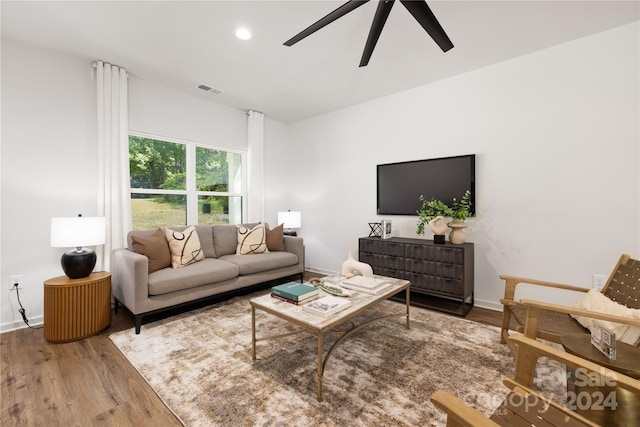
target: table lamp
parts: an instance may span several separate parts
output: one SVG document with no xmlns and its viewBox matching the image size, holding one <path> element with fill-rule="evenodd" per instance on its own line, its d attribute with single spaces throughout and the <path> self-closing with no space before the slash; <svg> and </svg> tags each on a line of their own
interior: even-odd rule
<svg viewBox="0 0 640 427">
<path fill-rule="evenodd" d="M 56 217 L 51 219 L 51 247 L 76 247 L 66 252 L 62 255 L 61 262 L 62 267 L 66 275 L 71 279 L 83 278 L 89 276 L 95 266 L 97 257 L 94 251 L 82 246 L 91 246 L 105 244 L 106 226 L 105 217 L 83 217 L 80 215 L 77 217 Z"/>
<path fill-rule="evenodd" d="M 296 231 L 292 229 L 301 228 L 301 212 L 297 211 L 293 212 L 289 210 L 285 212 L 278 212 L 278 224 L 283 224 L 284 231 L 283 232 L 284 235 L 293 236 L 297 236 Z"/>
</svg>

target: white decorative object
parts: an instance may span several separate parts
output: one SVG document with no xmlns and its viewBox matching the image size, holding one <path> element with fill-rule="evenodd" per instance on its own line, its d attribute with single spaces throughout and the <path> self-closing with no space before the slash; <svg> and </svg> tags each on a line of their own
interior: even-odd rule
<svg viewBox="0 0 640 427">
<path fill-rule="evenodd" d="M 381 222 L 382 236 L 380 236 L 384 239 L 387 239 L 392 237 L 392 225 L 390 220 L 382 220 Z"/>
<path fill-rule="evenodd" d="M 430 228 L 436 236 L 437 235 L 444 235 L 446 232 L 448 228 L 444 217 L 442 216 L 438 216 L 434 218 L 428 223 Z"/>
<path fill-rule="evenodd" d="M 353 276 L 355 271 L 365 277 L 373 277 L 372 267 L 368 264 L 355 260 L 352 255 L 352 251 L 349 251 L 348 259 L 342 264 L 341 274 L 348 277 Z"/>
</svg>

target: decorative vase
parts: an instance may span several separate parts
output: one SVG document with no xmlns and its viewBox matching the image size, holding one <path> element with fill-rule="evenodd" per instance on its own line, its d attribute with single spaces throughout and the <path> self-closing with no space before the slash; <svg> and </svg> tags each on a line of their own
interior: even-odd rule
<svg viewBox="0 0 640 427">
<path fill-rule="evenodd" d="M 461 244 L 465 242 L 466 236 L 463 229 L 469 227 L 465 222 L 457 219 L 453 219 L 448 225 L 451 230 L 449 237 L 450 242 L 454 244 Z"/>
<path fill-rule="evenodd" d="M 444 216 L 437 216 L 428 223 L 430 228 L 434 234 L 434 243 L 439 244 L 445 244 L 445 234 L 447 227 Z"/>
</svg>

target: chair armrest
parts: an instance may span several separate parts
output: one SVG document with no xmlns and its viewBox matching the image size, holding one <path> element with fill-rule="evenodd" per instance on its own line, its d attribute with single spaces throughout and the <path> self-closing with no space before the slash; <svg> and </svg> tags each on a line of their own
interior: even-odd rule
<svg viewBox="0 0 640 427">
<path fill-rule="evenodd" d="M 452 394 L 443 390 L 439 390 L 430 396 L 430 401 L 437 407 L 444 411 L 447 415 L 447 426 L 480 427 L 495 427 L 499 425 L 485 416 L 475 409 L 467 405 L 461 400 Z"/>
<path fill-rule="evenodd" d="M 149 292 L 148 258 L 145 256 L 124 248 L 114 249 L 112 256 L 112 290 L 114 297 L 124 304 L 134 315 L 145 311 L 144 305 L 148 298 Z"/>
<path fill-rule="evenodd" d="M 640 381 L 579 357 L 529 338 L 519 335 L 512 335 L 508 339 L 518 347 L 516 359 L 516 364 L 515 381 L 526 388 L 531 386 L 529 379 L 533 377 L 533 373 L 535 369 L 538 358 L 545 356 L 575 369 L 583 368 L 589 371 L 596 372 L 612 381 L 619 387 L 625 388 L 633 393 L 640 393 Z"/>
<path fill-rule="evenodd" d="M 504 275 L 500 275 L 499 277 L 506 282 L 505 287 L 504 300 L 513 300 L 514 298 L 516 288 L 518 284 L 527 284 L 547 287 L 572 291 L 581 292 L 586 292 L 590 290 L 583 287 L 539 280 L 514 276 Z"/>
<path fill-rule="evenodd" d="M 524 299 L 519 302 L 528 308 L 531 307 L 538 309 L 551 311 L 573 315 L 609 321 L 617 323 L 626 324 L 636 326 L 640 326 L 640 319 L 633 318 L 586 310 L 573 307 L 558 305 L 532 300 Z"/>
</svg>

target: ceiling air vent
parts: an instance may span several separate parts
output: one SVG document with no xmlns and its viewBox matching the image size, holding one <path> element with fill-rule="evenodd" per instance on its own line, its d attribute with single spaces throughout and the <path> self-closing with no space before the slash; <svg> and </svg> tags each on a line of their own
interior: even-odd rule
<svg viewBox="0 0 640 427">
<path fill-rule="evenodd" d="M 218 89 L 213 88 L 202 84 L 197 87 L 200 89 L 218 95 L 222 93 L 222 91 Z"/>
</svg>

